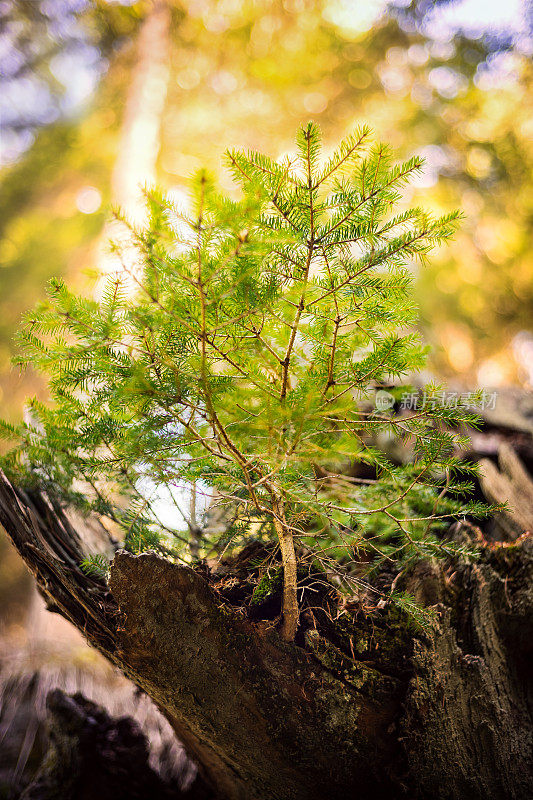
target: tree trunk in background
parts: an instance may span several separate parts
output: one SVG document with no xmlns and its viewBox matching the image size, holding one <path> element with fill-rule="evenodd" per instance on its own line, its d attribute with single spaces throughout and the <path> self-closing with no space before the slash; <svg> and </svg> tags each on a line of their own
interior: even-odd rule
<svg viewBox="0 0 533 800">
<path fill-rule="evenodd" d="M 78 566 L 83 553 L 83 541 L 60 508 L 41 494 L 24 495 L 2 477 L 0 484 L 0 520 L 35 577 L 49 605 L 82 630 L 86 638 L 157 703 L 216 794 L 228 800 L 285 800 L 438 798 L 442 800 L 528 800 L 533 794 L 532 746 L 533 681 L 530 666 L 533 647 L 533 539 L 526 534 L 513 541 L 485 546 L 479 562 L 444 564 L 423 560 L 400 577 L 402 587 L 439 614 L 437 626 L 426 634 L 411 634 L 395 610 L 346 610 L 334 620 L 318 615 L 317 629 L 309 627 L 295 645 L 282 642 L 273 620 L 251 620 L 244 609 L 231 604 L 220 590 L 214 575 L 173 564 L 151 553 L 135 556 L 120 550 L 114 558 L 109 588 L 103 581 L 85 576 Z M 471 534 L 467 525 L 457 525 L 452 535 L 461 540 Z"/>
<path fill-rule="evenodd" d="M 137 226 L 146 221 L 145 205 L 142 190 L 156 181 L 156 166 L 160 145 L 160 131 L 169 78 L 171 9 L 168 0 L 154 0 L 144 18 L 138 34 L 136 64 L 127 98 L 117 156 L 112 178 L 112 203 L 119 207 L 128 219 Z M 108 239 L 112 238 L 124 247 L 128 269 L 135 269 L 134 253 L 127 248 L 129 238 L 126 231 L 106 225 L 100 247 L 99 268 L 103 276 L 123 270 L 121 261 L 108 250 Z M 96 290 L 101 288 L 102 280 Z"/>
<path fill-rule="evenodd" d="M 136 64 L 127 97 L 117 156 L 112 178 L 112 200 L 114 205 L 120 207 L 130 221 L 137 225 L 145 222 L 145 207 L 142 192 L 143 187 L 154 183 L 156 179 L 156 165 L 160 143 L 160 130 L 169 77 L 171 12 L 168 0 L 153 0 L 141 24 L 136 44 Z M 101 291 L 108 274 L 122 271 L 123 266 L 120 259 L 109 251 L 109 238 L 122 245 L 124 260 L 128 269 L 135 270 L 135 254 L 128 244 L 128 235 L 121 225 L 115 229 L 112 224 L 106 224 L 98 249 L 97 262 L 99 270 L 103 277 L 98 282 L 96 289 L 97 296 Z M 78 639 L 59 621 L 46 621 L 41 598 L 34 594 L 31 600 L 29 615 L 29 639 L 34 644 L 40 642 L 44 649 L 55 650 L 59 640 L 71 639 L 74 645 Z M 133 280 L 124 274 L 125 284 L 133 288 Z"/>
</svg>

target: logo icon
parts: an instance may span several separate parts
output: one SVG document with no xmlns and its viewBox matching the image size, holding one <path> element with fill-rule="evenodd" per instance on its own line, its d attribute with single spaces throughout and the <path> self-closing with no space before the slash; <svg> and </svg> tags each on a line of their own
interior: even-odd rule
<svg viewBox="0 0 533 800">
<path fill-rule="evenodd" d="M 393 395 L 388 392 L 384 390 L 380 390 L 376 393 L 375 400 L 375 405 L 377 410 L 382 411 L 390 410 L 393 406 L 395 401 Z"/>
</svg>

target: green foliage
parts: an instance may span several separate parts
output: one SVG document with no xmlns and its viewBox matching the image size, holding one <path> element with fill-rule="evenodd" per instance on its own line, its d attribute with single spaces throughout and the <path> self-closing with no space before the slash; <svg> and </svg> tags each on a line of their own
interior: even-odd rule
<svg viewBox="0 0 533 800">
<path fill-rule="evenodd" d="M 130 228 L 140 267 L 110 279 L 100 301 L 74 296 L 60 279 L 50 282 L 49 300 L 28 316 L 20 336 L 21 362 L 48 374 L 52 404 L 31 403 L 31 420 L 15 429 L 19 444 L 4 458 L 4 469 L 51 486 L 67 500 L 110 517 L 122 527 L 126 546 L 136 553 L 151 547 L 173 557 L 187 557 L 188 536 L 181 533 L 183 486 L 196 486 L 226 512 L 239 539 L 259 533 L 272 537 L 283 531 L 328 568 L 340 566 L 339 548 L 345 548 L 343 576 L 349 584 L 364 561 L 408 559 L 419 553 L 439 554 L 438 526 L 444 520 L 483 509 L 462 506 L 452 497 L 468 493 L 471 468 L 456 457 L 457 427 L 476 418 L 459 405 L 453 409 L 438 402 L 438 387 L 427 387 L 425 407 L 400 416 L 375 408 L 375 391 L 401 382 L 424 364 L 426 350 L 412 329 L 416 318 L 409 265 L 414 258 L 424 262 L 433 247 L 447 241 L 456 229 L 457 212 L 437 219 L 417 208 L 395 214 L 402 188 L 423 166 L 417 157 L 397 166 L 388 147 L 371 143 L 367 127 L 356 132 L 322 165 L 319 128 L 311 123 L 298 133 L 296 156 L 277 162 L 259 153 L 229 152 L 228 163 L 243 192 L 236 202 L 218 194 L 206 173 L 199 174 L 193 185 L 191 214 L 180 213 L 156 191 L 147 195 L 150 223 L 143 229 Z M 394 436 L 411 447 L 412 462 L 398 467 L 375 444 L 377 434 Z M 352 460 L 366 465 L 376 478 L 357 481 L 346 476 L 344 466 Z M 174 524 L 163 523 L 158 517 L 162 494 L 174 500 Z M 218 548 L 220 534 L 204 532 L 202 553 Z"/>
<path fill-rule="evenodd" d="M 82 561 L 80 565 L 86 574 L 93 575 L 104 578 L 107 578 L 109 573 L 109 559 L 103 554 L 96 554 L 94 555 L 88 556 Z"/>
<path fill-rule="evenodd" d="M 412 596 L 406 593 L 393 593 L 391 597 L 391 601 L 396 608 L 404 614 L 408 626 L 416 632 L 421 632 L 429 635 L 435 628 L 437 623 L 438 617 L 436 610 L 431 608 L 424 608 L 420 606 Z"/>
</svg>

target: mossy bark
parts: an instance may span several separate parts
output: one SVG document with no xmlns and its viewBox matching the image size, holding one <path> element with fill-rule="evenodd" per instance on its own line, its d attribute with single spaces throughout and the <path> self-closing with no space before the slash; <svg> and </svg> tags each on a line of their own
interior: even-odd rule
<svg viewBox="0 0 533 800">
<path fill-rule="evenodd" d="M 152 553 L 136 556 L 119 550 L 113 562 L 110 585 L 85 577 L 77 565 L 82 553 L 81 541 L 60 510 L 41 495 L 26 496 L 0 479 L 0 520 L 35 576 L 49 604 L 73 622 L 112 661 L 155 700 L 219 797 L 229 800 L 314 800 L 436 798 L 440 800 L 525 800 L 533 795 L 533 775 L 531 770 L 533 689 L 530 664 L 533 639 L 533 542 L 526 536 L 510 547 L 487 549 L 478 565 L 421 563 L 403 577 L 405 588 L 438 611 L 438 623 L 431 634 L 410 634 L 398 612 L 345 613 L 316 630 L 310 627 L 297 644 L 284 642 L 272 621 L 251 621 L 242 610 L 230 607 L 199 572 L 173 564 Z"/>
</svg>

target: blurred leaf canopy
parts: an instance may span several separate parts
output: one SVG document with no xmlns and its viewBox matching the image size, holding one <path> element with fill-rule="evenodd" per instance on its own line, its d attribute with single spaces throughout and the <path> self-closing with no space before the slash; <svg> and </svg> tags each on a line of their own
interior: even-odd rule
<svg viewBox="0 0 533 800">
<path fill-rule="evenodd" d="M 310 117 L 320 122 L 327 145 L 358 124 L 367 123 L 404 158 L 421 153 L 426 159 L 426 172 L 408 199 L 442 214 L 460 206 L 467 218 L 453 246 L 441 251 L 417 278 L 424 334 L 434 346 L 433 365 L 437 371 L 483 385 L 506 380 L 529 381 L 533 301 L 533 253 L 530 246 L 533 224 L 533 169 L 532 68 L 528 30 L 497 34 L 448 27 L 438 14 L 452 3 L 363 3 L 332 0 L 188 0 L 160 0 L 171 8 L 170 60 L 167 80 L 161 82 L 163 102 L 156 179 L 181 202 L 188 177 L 201 165 L 212 170 L 227 190 L 231 181 L 221 168 L 221 155 L 226 147 L 255 148 L 277 157 L 292 147 L 292 131 Z M 133 90 L 138 38 L 155 3 L 76 0 L 17 0 L 0 8 L 1 64 L 5 87 L 3 121 L 5 137 L 0 206 L 0 384 L 4 414 L 18 416 L 32 376 L 22 379 L 10 368 L 11 338 L 22 313 L 42 295 L 46 279 L 57 274 L 80 286 L 87 268 L 97 265 L 108 204 L 113 200 L 113 171 L 121 147 L 125 108 Z"/>
</svg>

